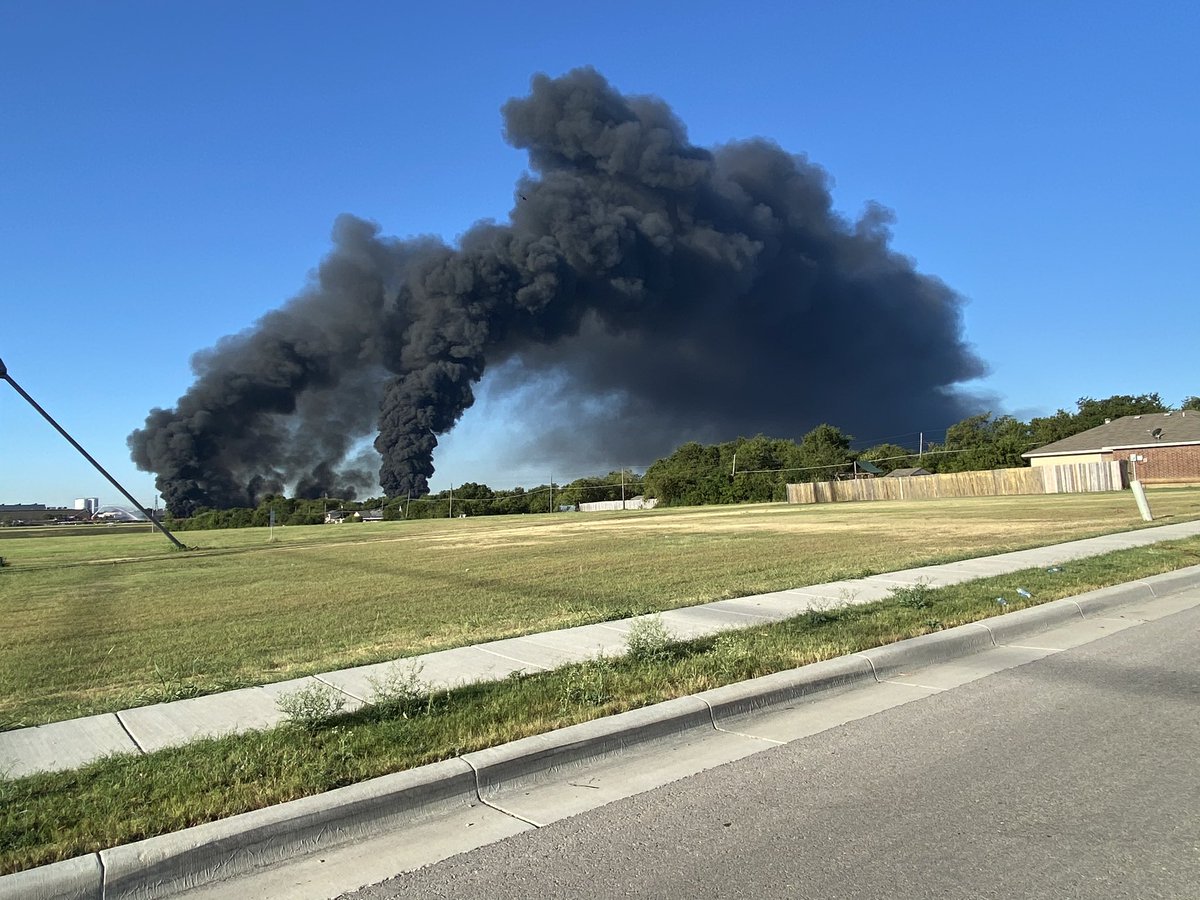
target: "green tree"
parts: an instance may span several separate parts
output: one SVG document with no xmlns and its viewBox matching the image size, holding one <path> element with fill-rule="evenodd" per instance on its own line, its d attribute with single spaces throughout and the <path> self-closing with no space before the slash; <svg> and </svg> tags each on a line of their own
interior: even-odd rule
<svg viewBox="0 0 1200 900">
<path fill-rule="evenodd" d="M 890 472 L 896 469 L 917 466 L 917 453 L 893 443 L 883 443 L 868 448 L 860 452 L 857 456 L 858 460 L 872 462 L 885 472 Z"/>
<path fill-rule="evenodd" d="M 1033 418 L 1030 423 L 1030 440 L 1033 445 L 1040 446 L 1070 437 L 1083 429 L 1079 426 L 1076 414 L 1060 409 L 1051 416 Z"/>
<path fill-rule="evenodd" d="M 601 477 L 595 476 L 589 476 L 577 479 L 563 487 L 557 502 L 562 505 L 573 505 L 581 503 L 620 499 L 620 485 L 614 486 Z"/>
<path fill-rule="evenodd" d="M 799 467 L 803 467 L 803 471 L 796 473 L 799 477 L 793 480 L 808 481 L 828 481 L 851 465 L 855 457 L 849 448 L 853 439 L 834 426 L 827 424 L 821 424 L 806 434 L 799 443 L 797 461 Z"/>
<path fill-rule="evenodd" d="M 717 446 L 703 446 L 696 442 L 689 442 L 680 447 L 668 457 L 658 460 L 647 469 L 644 481 L 647 496 L 656 497 L 663 505 L 700 505 L 723 502 L 729 491 L 730 469 L 722 469 L 721 447 Z"/>
<path fill-rule="evenodd" d="M 945 444 L 931 445 L 931 449 L 946 452 L 930 454 L 928 461 L 922 460 L 922 465 L 940 472 L 970 471 L 1024 466 L 1026 462 L 1020 455 L 1030 447 L 1029 426 L 1011 416 L 1004 415 L 993 419 L 991 413 L 987 412 L 966 418 L 947 429 Z"/>
<path fill-rule="evenodd" d="M 1106 419 L 1114 419 L 1124 416 L 1166 412 L 1167 408 L 1157 393 L 1140 395 L 1117 395 L 1101 400 L 1096 400 L 1087 397 L 1081 398 L 1077 403 L 1079 411 L 1077 417 L 1080 432 L 1103 424 Z"/>
<path fill-rule="evenodd" d="M 1185 397 L 1181 404 L 1180 408 L 1183 410 L 1193 410 L 1200 411 L 1200 396 L 1193 395 Z"/>
<path fill-rule="evenodd" d="M 1111 420 L 1125 416 L 1147 414 L 1168 411 L 1158 393 L 1139 395 L 1115 395 L 1099 400 L 1084 396 L 1077 401 L 1077 410 L 1073 413 L 1060 409 L 1052 416 L 1033 418 L 1029 425 L 1029 441 L 1032 446 L 1042 446 L 1074 435 L 1103 424 L 1106 419 Z"/>
<path fill-rule="evenodd" d="M 760 434 L 750 438 L 741 438 L 720 446 L 721 470 L 727 466 L 730 474 L 722 502 L 765 502 L 784 499 L 786 481 L 794 475 L 799 463 L 796 442 L 772 438 Z"/>
</svg>

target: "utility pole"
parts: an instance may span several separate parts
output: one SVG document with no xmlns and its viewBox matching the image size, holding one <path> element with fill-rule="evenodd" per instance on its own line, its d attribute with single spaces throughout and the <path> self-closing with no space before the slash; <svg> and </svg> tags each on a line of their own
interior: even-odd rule
<svg viewBox="0 0 1200 900">
<path fill-rule="evenodd" d="M 168 538 L 177 549 L 183 550 L 188 549 L 168 530 L 110 474 L 60 425 L 9 375 L 6 365 L 0 359 L 0 378 L 6 381 L 90 463 L 161 532 Z"/>
<path fill-rule="evenodd" d="M 453 519 L 453 485 L 451 482 L 450 486 L 449 499 L 449 510 L 448 517 Z"/>
<path fill-rule="evenodd" d="M 625 471 L 622 467 L 621 474 L 622 479 L 621 486 L 621 490 L 622 510 L 626 510 L 625 497 Z"/>
<path fill-rule="evenodd" d="M 552 473 L 550 477 L 549 492 L 549 505 L 548 512 L 553 513 L 553 477 Z"/>
<path fill-rule="evenodd" d="M 918 455 L 919 459 L 923 456 L 923 431 L 919 433 L 919 451 Z"/>
</svg>

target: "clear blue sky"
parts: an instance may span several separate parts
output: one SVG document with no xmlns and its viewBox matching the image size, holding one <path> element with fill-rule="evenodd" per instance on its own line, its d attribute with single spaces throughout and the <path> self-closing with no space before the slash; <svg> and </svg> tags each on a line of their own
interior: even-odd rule
<svg viewBox="0 0 1200 900">
<path fill-rule="evenodd" d="M 334 217 L 345 211 L 379 222 L 387 235 L 437 234 L 451 240 L 482 218 L 504 219 L 526 159 L 502 140 L 499 106 L 528 90 L 530 75 L 592 64 L 623 93 L 656 94 L 670 103 L 699 146 L 762 134 L 828 170 L 838 210 L 855 217 L 871 199 L 895 211 L 894 247 L 967 298 L 966 335 L 992 371 L 971 389 L 993 396 L 992 410 L 1026 417 L 1072 407 L 1077 397 L 1158 391 L 1170 405 L 1200 391 L 1196 262 L 1200 236 L 1200 46 L 1200 8 L 1193 3 L 716 2 L 402 4 L 378 2 L 69 2 L 0 4 L 0 353 L 14 377 L 146 504 L 154 498 L 153 477 L 133 468 L 124 440 L 154 406 L 171 406 L 192 381 L 188 358 L 294 296 L 326 250 Z M 68 503 L 80 496 L 120 499 L 7 385 L 0 385 L 0 502 Z M 509 440 L 505 398 L 488 392 L 486 378 L 478 402 L 437 450 L 434 489 L 471 479 L 502 487 L 578 477 L 588 471 L 495 468 L 495 448 Z M 912 422 L 932 434 L 950 423 Z M 612 460 L 612 468 L 653 460 Z"/>
</svg>

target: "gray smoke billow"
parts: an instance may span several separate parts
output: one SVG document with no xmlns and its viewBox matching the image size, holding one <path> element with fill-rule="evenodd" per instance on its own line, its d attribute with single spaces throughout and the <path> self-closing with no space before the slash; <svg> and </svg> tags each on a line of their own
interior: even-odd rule
<svg viewBox="0 0 1200 900">
<path fill-rule="evenodd" d="M 137 466 L 157 474 L 158 487 L 172 512 L 250 504 L 267 492 L 344 496 L 373 482 L 360 443 L 377 429 L 378 482 L 389 496 L 427 493 L 434 447 L 474 402 L 474 388 L 490 365 L 501 389 L 545 382 L 557 408 L 575 412 L 539 437 L 538 445 L 564 463 L 653 458 L 690 439 L 721 440 L 755 432 L 795 438 L 821 421 L 882 434 L 957 420 L 973 406 L 959 386 L 986 371 L 963 339 L 960 296 L 889 248 L 888 213 L 874 206 L 856 223 L 835 214 L 824 170 L 758 138 L 706 149 L 690 145 L 683 125 L 661 99 L 620 95 L 592 68 L 557 77 L 535 76 L 530 94 L 503 106 L 506 138 L 528 152 L 531 174 L 520 180 L 509 223 L 476 225 L 453 248 L 431 239 L 400 241 L 381 236 L 376 225 L 345 215 L 335 223 L 332 248 L 306 291 L 241 334 L 224 339 L 192 361 L 198 378 L 172 410 L 155 409 L 128 440 Z"/>
</svg>

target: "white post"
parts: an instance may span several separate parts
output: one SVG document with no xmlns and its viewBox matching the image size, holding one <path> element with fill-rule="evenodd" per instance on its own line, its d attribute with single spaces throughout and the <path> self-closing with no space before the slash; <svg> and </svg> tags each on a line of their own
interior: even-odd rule
<svg viewBox="0 0 1200 900">
<path fill-rule="evenodd" d="M 1142 483 L 1138 479 L 1131 482 L 1131 488 L 1135 497 L 1142 519 L 1147 522 L 1154 521 Z"/>
</svg>

